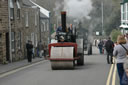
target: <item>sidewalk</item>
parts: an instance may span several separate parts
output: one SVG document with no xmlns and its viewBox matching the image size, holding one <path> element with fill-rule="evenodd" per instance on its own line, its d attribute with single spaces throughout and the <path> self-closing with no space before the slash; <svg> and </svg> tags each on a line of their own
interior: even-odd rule
<svg viewBox="0 0 128 85">
<path fill-rule="evenodd" d="M 20 61 L 19 61 L 6 64 L 5 65 L 1 64 L 0 65 L 0 74 L 10 71 L 14 69 L 22 67 L 28 65 L 30 65 L 30 63 L 28 63 L 27 59 L 25 59 Z M 32 62 L 33 63 L 34 63 L 38 62 L 46 59 L 42 58 L 39 58 L 37 57 L 33 59 Z"/>
</svg>

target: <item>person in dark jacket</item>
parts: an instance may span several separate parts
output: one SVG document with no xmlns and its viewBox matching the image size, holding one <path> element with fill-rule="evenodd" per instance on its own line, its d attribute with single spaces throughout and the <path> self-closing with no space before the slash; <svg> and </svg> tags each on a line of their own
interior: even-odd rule
<svg viewBox="0 0 128 85">
<path fill-rule="evenodd" d="M 61 32 L 62 32 L 62 26 L 61 23 L 57 29 L 56 28 L 56 33 Z"/>
<path fill-rule="evenodd" d="M 69 29 L 68 27 L 68 32 L 72 34 L 73 28 L 71 23 Z"/>
<path fill-rule="evenodd" d="M 103 52 L 103 41 L 101 39 L 98 45 L 98 47 L 101 55 Z"/>
<path fill-rule="evenodd" d="M 32 56 L 33 48 L 32 41 L 28 41 L 28 43 L 26 45 L 27 52 L 27 56 L 28 62 L 32 62 Z"/>
<path fill-rule="evenodd" d="M 110 64 L 110 63 L 113 64 L 113 56 L 114 44 L 110 37 L 109 37 L 105 44 L 105 48 L 107 52 L 107 63 Z"/>
</svg>

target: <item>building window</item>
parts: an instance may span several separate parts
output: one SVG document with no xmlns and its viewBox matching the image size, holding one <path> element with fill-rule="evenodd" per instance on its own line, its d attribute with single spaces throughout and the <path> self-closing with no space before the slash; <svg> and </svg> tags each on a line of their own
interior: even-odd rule
<svg viewBox="0 0 128 85">
<path fill-rule="evenodd" d="M 2 23 L 2 19 L 0 19 L 0 23 Z"/>
<path fill-rule="evenodd" d="M 49 31 L 49 23 L 47 21 L 47 31 Z"/>
<path fill-rule="evenodd" d="M 123 21 L 125 18 L 125 5 L 123 5 Z"/>
<path fill-rule="evenodd" d="M 2 7 L 0 2 L 0 9 Z"/>
<path fill-rule="evenodd" d="M 45 22 L 45 31 L 47 31 L 47 22 Z"/>
<path fill-rule="evenodd" d="M 28 27 L 29 26 L 28 19 L 28 12 L 25 12 L 25 26 Z"/>
<path fill-rule="evenodd" d="M 37 13 L 35 13 L 35 26 L 37 26 Z"/>
<path fill-rule="evenodd" d="M 18 33 L 18 39 L 17 37 L 18 42 L 17 45 L 20 50 L 21 48 L 21 32 Z"/>
<path fill-rule="evenodd" d="M 31 39 L 33 46 L 34 44 L 34 33 L 31 33 Z"/>
<path fill-rule="evenodd" d="M 47 44 L 51 43 L 49 42 L 50 40 L 48 36 L 48 39 Z"/>
<path fill-rule="evenodd" d="M 17 19 L 20 19 L 20 9 L 21 9 L 19 1 L 20 0 L 16 0 L 17 8 Z"/>
<path fill-rule="evenodd" d="M 121 23 L 123 23 L 123 5 L 121 5 Z"/>
<path fill-rule="evenodd" d="M 47 23 L 43 22 L 44 28 L 44 33 L 46 30 L 46 24 Z"/>
<path fill-rule="evenodd" d="M 29 39 L 27 35 L 26 37 L 26 42 L 27 44 Z"/>
<path fill-rule="evenodd" d="M 125 5 L 125 12 L 126 16 L 125 19 L 127 22 L 127 2 Z"/>
<path fill-rule="evenodd" d="M 0 32 L 0 43 L 2 40 L 2 34 Z"/>
<path fill-rule="evenodd" d="M 38 44 L 37 38 L 37 34 L 35 34 L 35 47 L 37 47 L 37 42 Z"/>
<path fill-rule="evenodd" d="M 14 20 L 14 8 L 10 8 L 10 19 L 13 20 Z"/>
<path fill-rule="evenodd" d="M 127 17 L 126 12 L 127 11 L 126 8 L 127 4 L 125 2 L 123 9 L 123 11 L 124 15 L 122 16 L 124 16 L 123 19 L 124 20 L 126 20 L 126 15 Z"/>
<path fill-rule="evenodd" d="M 45 31 L 44 30 L 44 25 L 45 24 L 41 23 L 41 32 Z"/>
<path fill-rule="evenodd" d="M 14 18 L 14 9 L 13 2 L 14 1 L 10 0 L 10 19 L 13 20 Z"/>
<path fill-rule="evenodd" d="M 17 19 L 20 19 L 20 9 L 17 9 Z"/>
<path fill-rule="evenodd" d="M 127 6 L 126 10 L 127 22 L 128 20 L 128 3 L 126 3 L 126 8 Z"/>
<path fill-rule="evenodd" d="M 11 32 L 11 39 L 12 51 L 13 53 L 15 50 L 15 33 L 13 32 Z"/>
</svg>

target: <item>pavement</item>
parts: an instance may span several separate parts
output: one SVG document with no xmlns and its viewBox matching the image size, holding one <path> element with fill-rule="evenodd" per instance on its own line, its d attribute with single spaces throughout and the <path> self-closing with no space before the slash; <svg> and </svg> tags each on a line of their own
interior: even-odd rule
<svg viewBox="0 0 128 85">
<path fill-rule="evenodd" d="M 31 60 L 33 61 L 30 63 L 28 63 L 27 59 L 26 59 L 19 61 L 6 64 L 0 64 L 0 74 L 2 74 L 13 70 L 19 68 L 32 64 L 40 61 L 44 60 L 44 57 L 41 58 L 37 57 Z"/>
</svg>

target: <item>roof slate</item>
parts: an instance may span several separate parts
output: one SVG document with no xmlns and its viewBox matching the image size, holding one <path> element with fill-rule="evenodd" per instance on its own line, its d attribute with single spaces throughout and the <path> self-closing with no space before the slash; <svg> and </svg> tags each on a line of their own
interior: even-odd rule
<svg viewBox="0 0 128 85">
<path fill-rule="evenodd" d="M 27 6 L 36 6 L 28 0 L 22 0 L 23 4 Z"/>
<path fill-rule="evenodd" d="M 22 0 L 22 1 L 25 6 L 34 7 L 34 6 L 38 7 L 38 6 L 34 4 L 29 0 Z M 40 11 L 40 17 L 44 18 L 48 18 L 45 14 Z M 42 8 L 43 8 L 43 7 L 42 6 Z M 40 7 L 40 9 L 41 9 L 41 8 Z"/>
</svg>

